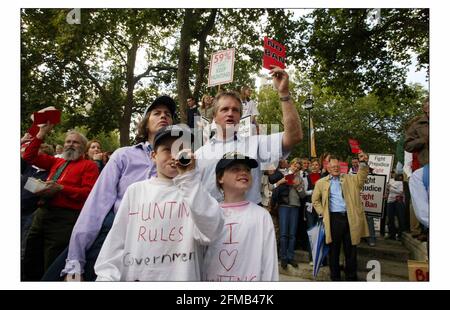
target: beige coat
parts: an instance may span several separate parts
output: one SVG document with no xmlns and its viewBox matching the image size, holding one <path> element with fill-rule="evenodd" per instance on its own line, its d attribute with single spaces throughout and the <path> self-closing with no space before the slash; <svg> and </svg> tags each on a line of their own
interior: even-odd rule
<svg viewBox="0 0 450 310">
<path fill-rule="evenodd" d="M 369 233 L 368 226 L 365 215 L 364 210 L 360 196 L 360 192 L 369 173 L 369 169 L 367 165 L 361 162 L 357 175 L 341 174 L 340 179 L 341 187 L 346 206 L 352 244 L 355 245 L 359 244 L 362 237 L 368 237 Z M 323 220 L 326 236 L 326 244 L 332 243 L 330 224 L 329 206 L 330 186 L 330 175 L 321 179 L 316 183 L 312 197 L 312 202 L 315 209 L 318 214 L 323 216 Z"/>
</svg>

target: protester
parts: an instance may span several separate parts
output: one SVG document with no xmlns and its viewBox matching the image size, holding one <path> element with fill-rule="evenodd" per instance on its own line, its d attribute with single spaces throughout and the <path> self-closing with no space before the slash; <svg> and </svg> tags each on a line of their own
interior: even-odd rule
<svg viewBox="0 0 450 310">
<path fill-rule="evenodd" d="M 357 157 L 353 157 L 351 163 L 351 167 L 349 171 L 349 174 L 357 174 L 359 167 L 359 161 Z"/>
<path fill-rule="evenodd" d="M 40 280 L 44 273 L 59 254 L 67 247 L 72 229 L 89 194 L 98 176 L 98 169 L 92 161 L 83 159 L 87 140 L 81 133 L 74 131 L 69 131 L 66 136 L 64 146 L 63 158 L 58 158 L 44 154 L 38 154 L 39 148 L 48 132 L 54 127 L 48 123 L 42 127 L 23 154 L 24 160 L 31 164 L 49 171 L 49 176 L 46 182 L 46 188 L 35 193 L 42 197 L 42 203 L 36 212 L 27 238 L 24 259 L 24 279 L 33 281 Z"/>
<path fill-rule="evenodd" d="M 360 244 L 360 239 L 369 235 L 368 228 L 360 196 L 360 192 L 362 189 L 369 172 L 369 168 L 367 164 L 368 158 L 367 154 L 362 152 L 357 155 L 360 162 L 357 175 L 341 174 L 340 171 L 339 159 L 330 155 L 328 168 L 330 173 L 327 177 L 320 179 L 315 186 L 312 198 L 313 205 L 319 216 L 323 217 L 323 221 L 326 235 L 325 241 L 330 247 L 329 254 L 330 276 L 332 281 L 338 281 L 341 279 L 339 259 L 341 244 L 343 243 L 345 258 L 345 279 L 348 281 L 357 281 L 357 250 L 356 245 Z"/>
<path fill-rule="evenodd" d="M 403 180 L 401 175 L 396 175 L 395 171 L 391 171 L 391 178 L 388 183 L 387 213 L 388 217 L 388 222 L 389 234 L 388 238 L 394 240 L 399 240 L 402 234 L 406 230 L 405 223 L 405 206 L 404 201 Z M 397 218 L 399 226 L 398 230 L 395 224 L 395 219 Z"/>
<path fill-rule="evenodd" d="M 284 132 L 272 134 L 267 136 L 263 135 L 243 137 L 237 133 L 239 121 L 242 114 L 242 105 L 239 96 L 233 92 L 225 92 L 219 93 L 216 97 L 214 109 L 214 119 L 217 126 L 217 133 L 203 146 L 195 152 L 198 159 L 197 166 L 201 173 L 203 182 L 208 190 L 219 202 L 223 200 L 223 195 L 217 188 L 215 182 L 215 167 L 217 163 L 226 152 L 236 151 L 257 160 L 261 169 L 252 169 L 252 177 L 254 181 L 251 188 L 247 193 L 246 199 L 257 204 L 261 203 L 261 197 L 260 188 L 262 171 L 271 163 L 275 163 L 281 158 L 286 158 L 293 147 L 302 140 L 302 134 L 299 116 L 289 93 L 289 76 L 285 71 L 275 66 L 271 71 L 273 79 L 274 86 L 278 91 L 282 104 Z"/>
<path fill-rule="evenodd" d="M 296 159 L 292 159 L 289 174 L 285 176 L 276 183 L 277 188 L 278 187 L 284 184 L 287 188 L 288 193 L 287 200 L 281 203 L 278 208 L 279 216 L 280 238 L 280 251 L 281 267 L 286 270 L 288 263 L 294 267 L 298 267 L 298 265 L 294 258 L 295 254 L 296 238 L 298 225 L 299 211 L 301 204 L 301 200 L 305 195 L 303 181 L 299 174 L 300 170 L 300 164 Z"/>
<path fill-rule="evenodd" d="M 58 158 L 62 158 L 63 156 L 63 146 L 58 144 L 58 146 L 57 144 L 55 148 L 56 154 L 54 156 Z"/>
<path fill-rule="evenodd" d="M 422 107 L 424 114 L 412 120 L 405 134 L 405 143 L 404 145 L 405 151 L 413 153 L 413 158 L 416 154 L 421 167 L 425 169 L 417 172 L 416 177 L 414 189 L 420 191 L 417 193 L 413 193 L 413 187 L 410 186 L 412 205 L 414 207 L 414 211 L 423 209 L 429 205 L 425 203 L 428 199 L 427 195 L 425 195 L 421 185 L 417 185 L 422 183 L 429 184 L 429 173 L 422 174 L 423 171 L 429 171 L 429 96 L 424 101 Z M 428 227 L 424 227 L 421 234 L 415 236 L 421 241 L 428 241 Z M 428 178 L 419 181 L 417 175 L 422 175 Z M 419 205 L 419 201 L 414 201 L 415 198 L 420 199 L 420 203 L 425 205 Z M 416 215 L 417 219 L 420 221 L 418 213 Z M 424 222 L 423 214 L 421 214 L 422 220 Z M 411 186 L 411 179 L 410 184 Z"/>
<path fill-rule="evenodd" d="M 28 164 L 21 158 L 26 167 L 21 174 L 21 258 L 23 258 L 25 247 L 29 229 L 31 225 L 33 219 L 34 213 L 38 207 L 38 203 L 41 197 L 25 189 L 24 187 L 29 178 L 34 178 L 39 180 L 46 181 L 48 176 L 49 172 L 48 170 L 37 167 L 33 165 Z M 43 142 L 39 148 L 38 154 L 46 154 L 50 156 L 54 156 L 54 150 L 52 145 L 44 143 Z"/>
<path fill-rule="evenodd" d="M 258 167 L 257 160 L 233 152 L 225 154 L 216 167 L 216 179 L 217 185 L 224 193 L 224 201 L 221 205 L 225 218 L 225 223 L 220 237 L 210 244 L 207 249 L 204 260 L 205 268 L 204 280 L 209 281 L 278 281 L 278 262 L 274 226 L 270 214 L 264 209 L 245 199 L 245 193 L 251 187 L 252 179 L 250 171 Z"/>
<path fill-rule="evenodd" d="M 194 129 L 195 125 L 195 118 L 199 116 L 200 116 L 200 112 L 198 111 L 198 107 L 194 98 L 192 97 L 188 97 L 187 102 L 188 109 L 187 112 L 187 125 L 192 129 Z"/>
<path fill-rule="evenodd" d="M 79 279 L 93 282 L 96 278 L 93 267 L 101 247 L 112 225 L 116 213 L 122 200 L 124 194 L 129 185 L 135 182 L 145 180 L 156 176 L 156 168 L 150 157 L 154 137 L 158 129 L 172 124 L 176 109 L 176 103 L 169 96 L 159 96 L 148 106 L 138 127 L 137 139 L 139 143 L 133 146 L 123 147 L 115 151 L 107 164 L 103 169 L 101 174 L 86 202 L 72 233 L 68 251 L 63 252 L 43 280 L 57 281 L 60 276 L 70 275 L 66 280 Z"/>
<path fill-rule="evenodd" d="M 87 144 L 85 158 L 91 160 L 95 162 L 100 172 L 101 172 L 104 166 L 103 159 L 103 155 L 102 151 L 101 144 L 99 141 L 94 139 L 95 140 L 89 140 Z"/>
<path fill-rule="evenodd" d="M 189 165 L 184 167 L 176 158 L 179 150 L 173 144 L 179 137 L 188 138 L 190 143 L 191 132 L 178 126 L 168 126 L 158 131 L 153 141 L 154 149 L 151 155 L 157 169 L 157 178 L 137 182 L 129 186 L 125 193 L 112 227 L 99 254 L 95 267 L 98 281 L 199 281 L 203 249 L 201 245 L 206 245 L 218 237 L 224 222 L 222 214 L 217 202 L 204 188 L 199 175 L 195 170 L 195 159 L 191 158 Z"/>
<path fill-rule="evenodd" d="M 213 109 L 214 111 L 213 102 L 213 97 L 207 94 L 203 95 L 201 102 L 200 114 L 210 122 L 212 121 L 213 117 Z"/>
<path fill-rule="evenodd" d="M 252 91 L 250 87 L 246 86 L 242 86 L 240 96 L 242 104 L 242 117 L 250 116 L 251 118 L 251 122 L 256 129 L 258 125 L 257 118 L 259 114 L 256 102 L 252 100 L 250 96 Z"/>
</svg>

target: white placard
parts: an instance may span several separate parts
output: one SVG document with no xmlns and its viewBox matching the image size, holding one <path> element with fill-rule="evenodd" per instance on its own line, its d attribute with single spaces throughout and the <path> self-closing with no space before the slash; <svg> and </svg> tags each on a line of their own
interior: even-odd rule
<svg viewBox="0 0 450 310">
<path fill-rule="evenodd" d="M 239 135 L 243 137 L 247 137 L 251 135 L 252 135 L 252 130 L 251 115 L 244 116 L 246 117 L 241 118 L 239 125 Z"/>
<path fill-rule="evenodd" d="M 234 65 L 235 48 L 220 51 L 212 54 L 209 69 L 208 83 L 208 87 L 223 84 L 230 83 L 233 81 Z"/>
<path fill-rule="evenodd" d="M 394 158 L 394 155 L 390 154 L 373 154 L 369 153 L 369 159 L 368 163 L 369 167 L 373 169 L 372 173 L 374 174 L 381 175 L 385 175 L 386 177 L 386 182 L 388 182 L 390 178 L 390 174 L 392 170 Z"/>
<path fill-rule="evenodd" d="M 385 189 L 385 185 L 386 176 L 382 175 L 374 175 L 370 174 L 367 178 L 362 191 L 360 193 L 361 198 L 365 212 L 370 215 L 377 217 L 381 217 L 383 213 L 383 197 Z"/>
</svg>

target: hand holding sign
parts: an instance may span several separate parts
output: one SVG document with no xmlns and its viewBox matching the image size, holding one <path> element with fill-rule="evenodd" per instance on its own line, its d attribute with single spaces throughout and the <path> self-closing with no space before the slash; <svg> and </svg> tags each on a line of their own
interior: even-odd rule
<svg viewBox="0 0 450 310">
<path fill-rule="evenodd" d="M 273 84 L 275 88 L 278 92 L 280 96 L 288 96 L 289 94 L 289 78 L 288 74 L 284 70 L 279 67 L 273 66 L 271 66 L 270 74 L 272 75 L 273 79 Z"/>
<path fill-rule="evenodd" d="M 368 162 L 369 158 L 369 156 L 361 150 L 360 151 L 358 154 L 358 158 L 361 163 L 361 161 Z"/>
<path fill-rule="evenodd" d="M 49 124 L 53 126 L 61 122 L 61 111 L 52 106 L 50 106 L 35 112 L 31 115 L 31 119 L 33 122 L 32 126 L 28 132 L 32 137 L 36 136 L 40 132 L 40 128 Z"/>
<path fill-rule="evenodd" d="M 361 152 L 360 145 L 359 147 L 359 142 L 357 140 L 353 139 L 348 139 L 351 150 L 352 153 L 357 154 L 360 152 Z"/>
<path fill-rule="evenodd" d="M 264 39 L 264 48 L 263 63 L 263 67 L 270 70 L 272 66 L 277 66 L 281 68 L 285 68 L 286 49 L 285 46 L 274 40 L 266 37 Z"/>
</svg>

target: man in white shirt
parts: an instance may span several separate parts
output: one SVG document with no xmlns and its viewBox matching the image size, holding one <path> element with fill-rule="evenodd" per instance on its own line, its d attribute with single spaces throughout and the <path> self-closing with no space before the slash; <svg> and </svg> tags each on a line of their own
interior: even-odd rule
<svg viewBox="0 0 450 310">
<path fill-rule="evenodd" d="M 302 133 L 300 119 L 289 92 L 289 75 L 279 67 L 274 67 L 270 72 L 273 77 L 273 83 L 279 94 L 282 104 L 283 122 L 285 131 L 281 133 L 276 133 L 269 135 L 261 135 L 245 137 L 241 137 L 237 132 L 242 114 L 242 104 L 239 95 L 233 92 L 225 92 L 217 94 L 214 106 L 214 120 L 217 126 L 217 133 L 203 146 L 196 151 L 197 165 L 202 177 L 202 181 L 210 194 L 220 202 L 223 201 L 223 194 L 217 189 L 215 181 L 215 166 L 225 153 L 235 151 L 256 159 L 260 165 L 261 169 L 253 169 L 252 174 L 254 181 L 251 188 L 247 193 L 246 199 L 257 204 L 262 203 L 260 188 L 262 172 L 268 164 L 277 162 L 282 158 L 286 158 L 294 146 L 302 140 Z"/>
</svg>

